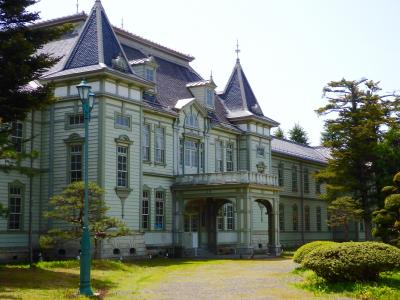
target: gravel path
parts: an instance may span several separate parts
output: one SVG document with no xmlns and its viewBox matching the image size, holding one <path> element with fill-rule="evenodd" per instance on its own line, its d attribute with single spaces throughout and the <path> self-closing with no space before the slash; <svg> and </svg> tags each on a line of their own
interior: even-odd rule
<svg viewBox="0 0 400 300">
<path fill-rule="evenodd" d="M 168 273 L 168 277 L 162 280 L 160 284 L 143 289 L 141 295 L 146 299 L 309 299 L 317 299 L 313 294 L 293 287 L 291 284 L 301 280 L 299 276 L 289 273 L 295 268 L 295 264 L 289 259 L 278 259 L 248 260 L 234 260 L 212 263 L 205 265 L 198 266 L 197 268 L 186 271 L 179 271 Z"/>
</svg>

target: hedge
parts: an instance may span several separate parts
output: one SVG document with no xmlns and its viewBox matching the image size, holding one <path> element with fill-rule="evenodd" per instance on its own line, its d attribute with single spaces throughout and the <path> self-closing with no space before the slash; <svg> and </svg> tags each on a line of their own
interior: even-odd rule
<svg viewBox="0 0 400 300">
<path fill-rule="evenodd" d="M 310 253 L 310 251 L 325 245 L 335 244 L 335 242 L 331 241 L 316 241 L 312 242 L 305 244 L 296 250 L 293 257 L 293 261 L 297 263 L 302 263 L 303 260 L 306 254 Z"/>
<path fill-rule="evenodd" d="M 366 281 L 378 279 L 380 272 L 390 271 L 400 267 L 400 249 L 390 245 L 378 242 L 348 242 L 344 243 L 338 243 L 322 246 L 313 250 L 305 256 L 302 262 L 302 266 L 312 270 L 318 275 L 329 281 Z"/>
</svg>

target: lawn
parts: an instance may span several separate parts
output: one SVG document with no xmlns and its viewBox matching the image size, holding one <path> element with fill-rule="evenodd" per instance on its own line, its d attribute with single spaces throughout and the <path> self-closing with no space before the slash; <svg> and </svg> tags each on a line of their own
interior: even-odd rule
<svg viewBox="0 0 400 300">
<path fill-rule="evenodd" d="M 105 260 L 93 262 L 92 279 L 93 289 L 100 294 L 100 298 L 111 299 L 253 299 L 269 297 L 292 299 L 309 299 L 313 294 L 296 288 L 291 284 L 301 277 L 290 273 L 294 266 L 290 259 L 280 258 L 266 260 L 192 260 L 156 259 L 122 263 L 118 261 Z M 40 262 L 36 268 L 31 269 L 26 265 L 6 265 L 0 266 L 0 299 L 80 299 L 85 297 L 77 297 L 77 289 L 79 282 L 79 261 L 72 261 Z"/>
<path fill-rule="evenodd" d="M 306 270 L 302 268 L 298 268 L 291 273 L 301 275 L 305 280 L 295 284 L 298 288 L 312 292 L 317 296 L 326 296 L 331 294 L 340 295 L 362 299 L 400 299 L 400 271 L 382 273 L 378 281 L 376 282 L 345 282 L 329 283 L 310 270 Z"/>
</svg>

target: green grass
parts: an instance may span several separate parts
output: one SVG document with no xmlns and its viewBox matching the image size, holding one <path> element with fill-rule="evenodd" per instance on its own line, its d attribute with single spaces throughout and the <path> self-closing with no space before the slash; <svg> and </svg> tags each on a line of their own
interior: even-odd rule
<svg viewBox="0 0 400 300">
<path fill-rule="evenodd" d="M 67 260 L 63 261 L 40 262 L 33 269 L 26 265 L 17 264 L 13 265 L 0 265 L 0 299 L 67 299 L 69 298 L 80 299 L 86 298 L 77 296 L 79 281 L 79 261 L 73 260 Z M 140 294 L 140 290 L 151 284 L 153 285 L 167 277 L 168 273 L 178 270 L 192 269 L 205 264 L 217 265 L 223 261 L 182 260 L 160 259 L 120 263 L 122 262 L 111 260 L 102 260 L 94 261 L 92 267 L 92 286 L 94 291 L 100 293 L 100 299 L 105 296 L 109 299 L 131 298 Z"/>
<path fill-rule="evenodd" d="M 330 283 L 318 276 L 312 271 L 301 268 L 297 268 L 292 273 L 303 277 L 304 281 L 295 284 L 296 287 L 313 292 L 315 295 L 320 296 L 332 294 L 343 296 L 354 297 L 364 299 L 400 299 L 400 271 L 382 273 L 378 281 L 376 282 L 344 282 Z"/>
</svg>

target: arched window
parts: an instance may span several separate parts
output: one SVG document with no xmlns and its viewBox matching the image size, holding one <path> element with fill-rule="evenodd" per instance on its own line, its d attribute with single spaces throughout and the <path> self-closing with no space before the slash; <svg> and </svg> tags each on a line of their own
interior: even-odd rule
<svg viewBox="0 0 400 300">
<path fill-rule="evenodd" d="M 294 204 L 292 207 L 292 223 L 293 231 L 298 231 L 298 208 L 297 204 Z"/>
<path fill-rule="evenodd" d="M 185 121 L 185 125 L 189 127 L 198 128 L 199 126 L 199 124 L 197 116 L 192 112 L 191 113 L 187 115 Z"/>
<path fill-rule="evenodd" d="M 304 209 L 305 226 L 305 231 L 310 231 L 310 208 L 309 206 L 305 206 Z"/>
</svg>

